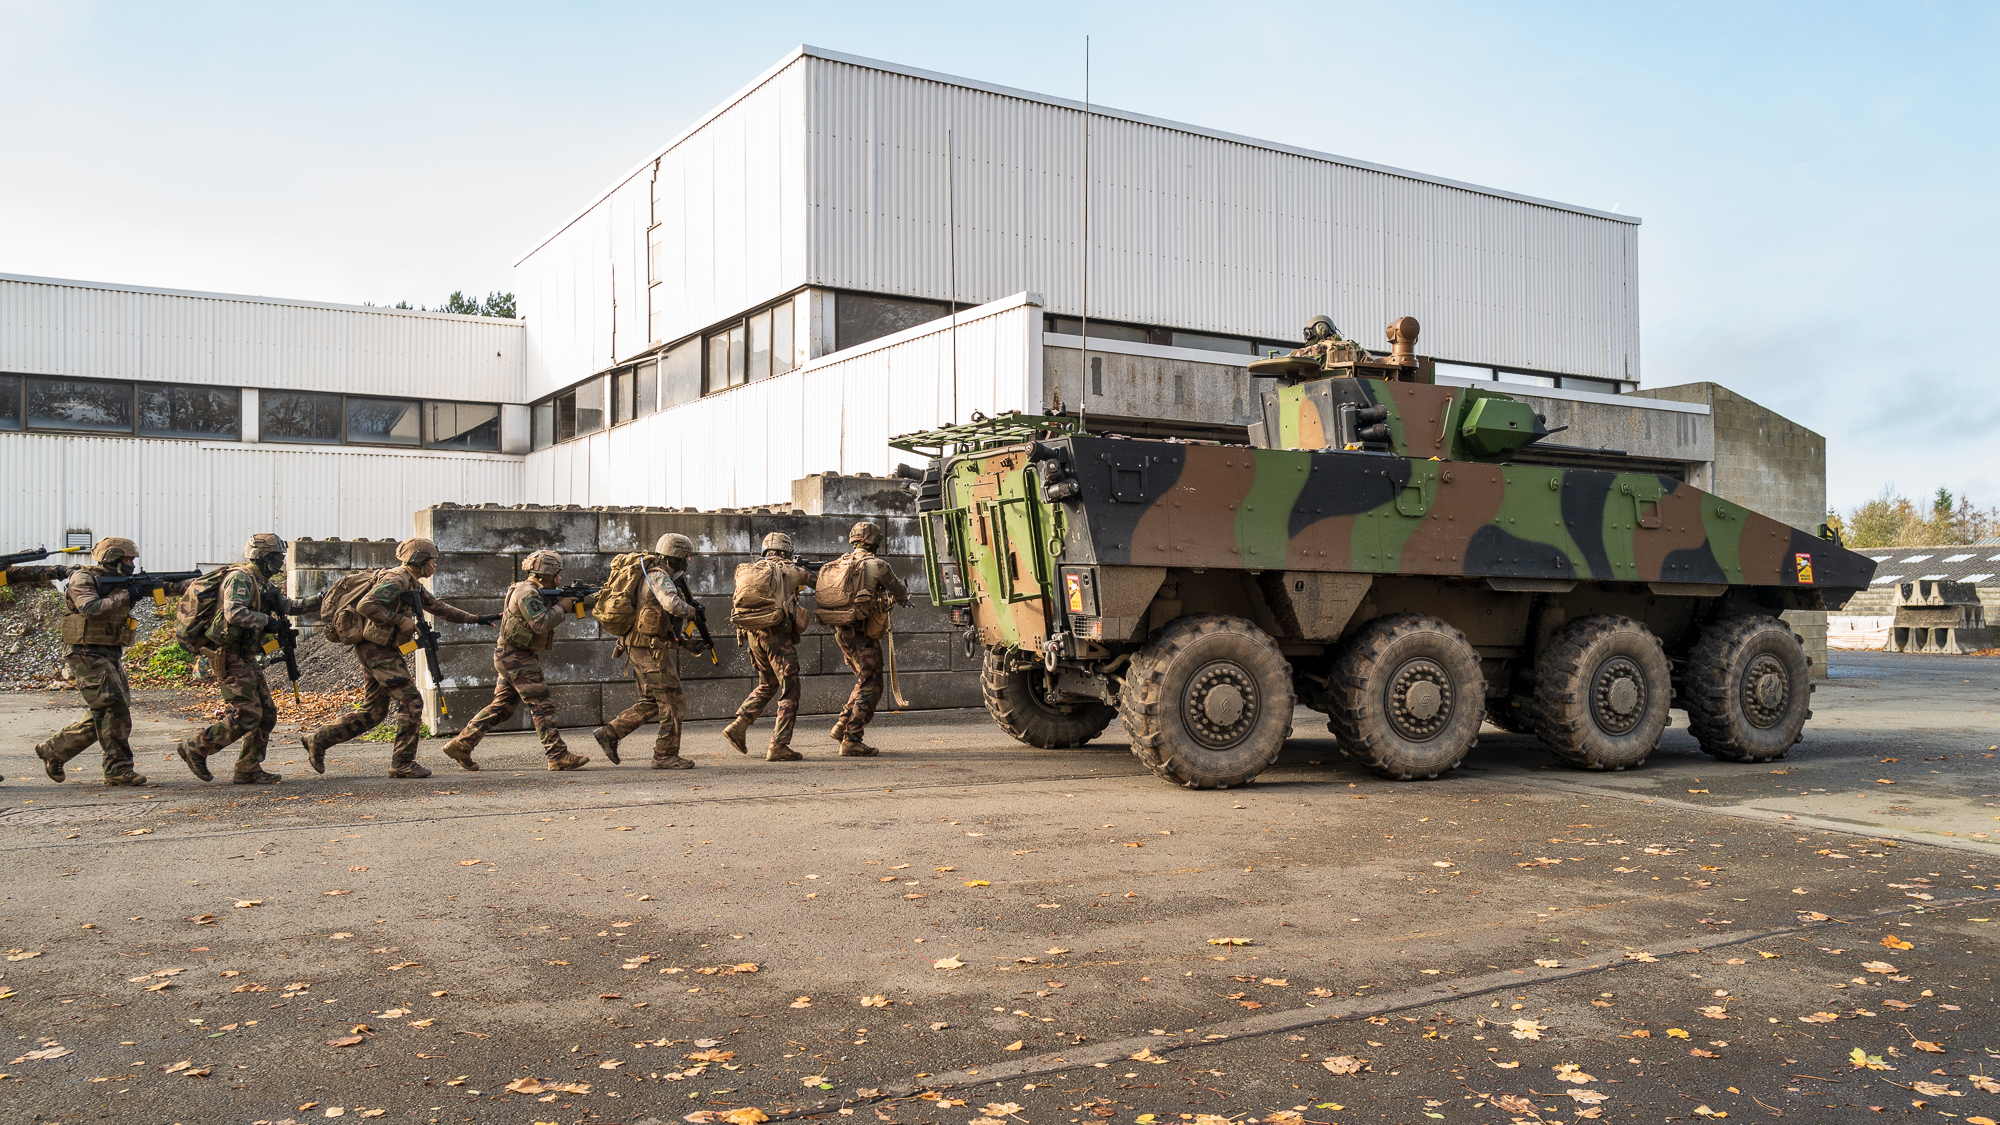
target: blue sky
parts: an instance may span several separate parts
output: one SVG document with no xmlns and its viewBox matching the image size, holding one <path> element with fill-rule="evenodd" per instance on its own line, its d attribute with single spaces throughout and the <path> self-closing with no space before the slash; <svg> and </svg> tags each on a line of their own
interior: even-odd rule
<svg viewBox="0 0 2000 1125">
<path fill-rule="evenodd" d="M 1828 435 L 1831 501 L 1851 507 L 1889 483 L 1910 494 L 1945 486 L 2000 505 L 2000 365 L 1991 342 L 2000 241 L 1999 4 L 1597 4 L 691 5 L 49 4 L 0 0 L 0 271 L 340 301 L 435 303 L 451 290 L 512 289 L 511 262 L 613 178 L 801 42 L 1053 94 L 1081 95 L 1081 36 L 1093 35 L 1095 99 L 1106 105 L 1640 217 L 1642 344 L 1648 386 L 1712 378 Z"/>
</svg>

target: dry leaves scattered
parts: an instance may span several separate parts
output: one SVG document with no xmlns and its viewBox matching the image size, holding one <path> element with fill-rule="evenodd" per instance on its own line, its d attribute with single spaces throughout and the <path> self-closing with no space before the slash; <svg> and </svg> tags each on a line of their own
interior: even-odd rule
<svg viewBox="0 0 2000 1125">
<path fill-rule="evenodd" d="M 1327 1058 L 1322 1060 L 1322 1066 L 1329 1072 L 1337 1075 L 1358 1073 L 1369 1066 L 1367 1060 L 1348 1055 L 1342 1055 Z"/>
<path fill-rule="evenodd" d="M 945 970 L 955 970 L 963 967 L 964 963 L 955 956 L 935 960 L 933 964 L 934 969 Z"/>
<path fill-rule="evenodd" d="M 1512 1022 L 1512 1029 L 1510 1033 L 1514 1038 L 1525 1040 L 1542 1040 L 1543 1032 L 1551 1030 L 1538 1021 L 1531 1019 L 1517 1019 Z"/>
</svg>

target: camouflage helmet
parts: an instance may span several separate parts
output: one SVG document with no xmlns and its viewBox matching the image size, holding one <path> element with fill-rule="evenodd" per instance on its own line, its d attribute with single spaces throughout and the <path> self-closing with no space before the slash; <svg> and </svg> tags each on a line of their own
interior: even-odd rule
<svg viewBox="0 0 2000 1125">
<path fill-rule="evenodd" d="M 439 553 L 433 540 L 419 537 L 405 540 L 397 545 L 395 556 L 400 562 L 413 566 L 420 566 L 426 561 L 437 558 Z"/>
<path fill-rule="evenodd" d="M 879 547 L 883 539 L 883 529 L 877 524 L 871 521 L 861 521 L 853 525 L 848 536 L 848 542 L 862 545 L 872 549 Z"/>
<path fill-rule="evenodd" d="M 761 551 L 766 553 L 773 552 L 781 552 L 790 556 L 794 551 L 794 541 L 791 535 L 781 532 L 773 532 L 767 534 L 762 541 Z"/>
<path fill-rule="evenodd" d="M 1321 314 L 1313 317 L 1304 328 L 1305 339 L 1308 343 L 1324 339 L 1337 339 L 1341 338 L 1338 328 L 1328 315 Z"/>
<path fill-rule="evenodd" d="M 558 553 L 551 550 L 537 550 L 523 559 L 522 568 L 525 573 L 540 575 L 557 575 L 563 570 L 563 559 Z"/>
<path fill-rule="evenodd" d="M 671 559 L 689 559 L 695 552 L 695 545 L 688 536 L 677 533 L 668 533 L 661 536 L 656 543 L 656 552 Z"/>
<path fill-rule="evenodd" d="M 97 541 L 90 552 L 93 562 L 105 566 L 114 565 L 122 560 L 139 558 L 139 551 L 135 542 L 131 539 L 120 537 L 104 537 Z"/>
<path fill-rule="evenodd" d="M 284 540 L 275 533 L 265 532 L 251 535 L 246 542 L 244 548 L 244 558 L 252 560 L 260 559 L 267 555 L 285 553 L 287 545 Z"/>
</svg>

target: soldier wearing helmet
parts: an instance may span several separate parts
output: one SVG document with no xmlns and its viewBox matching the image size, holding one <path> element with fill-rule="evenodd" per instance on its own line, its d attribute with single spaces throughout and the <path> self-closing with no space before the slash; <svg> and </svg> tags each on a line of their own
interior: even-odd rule
<svg viewBox="0 0 2000 1125">
<path fill-rule="evenodd" d="M 873 717 L 883 691 L 884 653 L 880 638 L 888 632 L 890 609 L 896 603 L 908 604 L 908 592 L 889 564 L 877 555 L 884 537 L 881 526 L 864 520 L 853 525 L 848 538 L 854 549 L 822 567 L 816 591 L 820 621 L 829 625 L 856 682 L 829 735 L 840 744 L 840 756 L 876 756 L 880 751 L 864 742 L 865 729 Z"/>
<path fill-rule="evenodd" d="M 1330 317 L 1322 314 L 1313 317 L 1304 328 L 1306 345 L 1291 352 L 1292 356 L 1314 359 L 1324 368 L 1327 364 L 1360 358 L 1361 350 L 1357 343 L 1342 336 Z"/>
<path fill-rule="evenodd" d="M 798 602 L 799 589 L 815 585 L 814 573 L 794 561 L 794 541 L 789 534 L 774 531 L 763 538 L 761 559 L 740 565 L 736 570 L 731 619 L 737 627 L 739 642 L 749 650 L 759 680 L 722 734 L 738 752 L 748 754 L 747 731 L 769 703 L 775 698 L 774 729 L 766 761 L 793 761 L 804 757 L 790 746 L 802 691 L 796 643 L 806 628 L 805 610 Z"/>
<path fill-rule="evenodd" d="M 578 604 L 571 597 L 549 598 L 544 592 L 561 586 L 562 556 L 551 550 L 538 550 L 524 558 L 521 569 L 530 576 L 509 588 L 502 614 L 494 659 L 496 674 L 494 697 L 445 747 L 443 752 L 469 770 L 479 769 L 470 755 L 490 729 L 512 717 L 523 701 L 528 706 L 551 772 L 582 768 L 590 759 L 568 750 L 556 722 L 556 711 L 540 664 L 540 654 L 553 647 L 556 624 Z"/>
<path fill-rule="evenodd" d="M 636 702 L 592 733 L 609 761 L 619 763 L 618 745 L 621 739 L 657 719 L 659 726 L 651 761 L 652 769 L 691 769 L 695 763 L 680 754 L 686 700 L 674 651 L 679 648 L 701 651 L 700 641 L 689 639 L 686 624 L 697 616 L 698 609 L 680 590 L 696 546 L 686 534 L 668 533 L 657 539 L 654 552 L 640 557 L 644 580 L 632 630 L 620 639 L 613 656 L 622 651 L 631 666 L 638 694 Z"/>
<path fill-rule="evenodd" d="M 131 732 L 130 689 L 122 653 L 136 638 L 136 623 L 130 614 L 135 595 L 126 587 L 100 592 L 98 580 L 104 576 L 133 574 L 140 552 L 132 539 L 105 536 L 92 547 L 90 565 L 78 568 L 70 577 L 64 592 L 60 620 L 61 635 L 70 645 L 66 663 L 90 713 L 51 736 L 35 748 L 51 781 L 65 781 L 65 765 L 95 743 L 101 750 L 106 786 L 140 786 L 148 779 L 134 770 L 129 738 Z M 186 583 L 167 584 L 166 591 L 177 595 Z"/>
<path fill-rule="evenodd" d="M 419 779 L 431 776 L 431 771 L 416 762 L 423 703 L 402 646 L 417 635 L 417 615 L 423 611 L 452 623 L 494 625 L 501 619 L 499 614 L 477 615 L 435 599 L 421 581 L 437 573 L 439 553 L 433 540 L 413 537 L 398 544 L 395 555 L 401 566 L 376 572 L 374 587 L 352 606 L 364 621 L 361 640 L 352 646 L 365 678 L 364 708 L 352 711 L 301 739 L 313 771 L 323 774 L 326 751 L 373 729 L 395 712 L 395 737 L 391 760 L 390 777 Z M 476 769 L 467 757 L 461 764 Z"/>
<path fill-rule="evenodd" d="M 214 780 L 205 760 L 241 738 L 241 745 L 231 780 L 237 784 L 271 784 L 281 781 L 281 775 L 263 769 L 270 734 L 277 722 L 277 711 L 262 668 L 264 636 L 272 630 L 273 615 L 293 615 L 316 611 L 322 598 L 290 599 L 275 582 L 284 572 L 287 543 L 277 535 L 269 532 L 253 534 L 245 544 L 243 561 L 228 567 L 220 581 L 214 614 L 199 650 L 207 657 L 227 709 L 223 718 L 177 746 L 177 753 L 193 773 L 204 782 Z"/>
</svg>

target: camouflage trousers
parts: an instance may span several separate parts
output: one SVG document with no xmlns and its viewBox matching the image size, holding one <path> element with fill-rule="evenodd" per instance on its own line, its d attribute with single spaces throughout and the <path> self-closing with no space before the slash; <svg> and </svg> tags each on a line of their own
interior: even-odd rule
<svg viewBox="0 0 2000 1125">
<path fill-rule="evenodd" d="M 132 727 L 130 711 L 130 689 L 120 650 L 106 646 L 72 646 L 67 662 L 90 714 L 55 733 L 37 749 L 38 755 L 65 764 L 93 745 L 101 746 L 104 772 L 107 777 L 133 772 L 133 756 L 128 742 Z"/>
<path fill-rule="evenodd" d="M 403 765 L 413 762 L 417 755 L 423 707 L 421 695 L 411 675 L 406 658 L 397 648 L 364 641 L 352 646 L 365 677 L 364 709 L 351 712 L 335 722 L 321 728 L 310 736 L 310 745 L 321 751 L 364 734 L 373 729 L 394 713 L 395 731 L 392 762 Z"/>
<path fill-rule="evenodd" d="M 494 660 L 496 675 L 493 700 L 468 723 L 453 740 L 469 752 L 493 727 L 511 718 L 522 703 L 527 705 L 540 741 L 548 758 L 556 758 L 568 753 L 556 722 L 556 709 L 545 681 L 537 652 L 502 646 L 496 649 Z"/>
<path fill-rule="evenodd" d="M 758 676 L 758 683 L 738 709 L 737 717 L 747 725 L 760 716 L 775 697 L 774 726 L 771 748 L 790 747 L 801 697 L 802 684 L 795 637 L 789 629 L 746 631 L 748 649 Z"/>
<path fill-rule="evenodd" d="M 833 626 L 833 633 L 846 664 L 855 673 L 856 681 L 835 726 L 843 732 L 843 742 L 861 742 L 866 727 L 873 717 L 884 690 L 884 656 L 880 639 L 868 637 L 865 626 L 855 625 Z"/>
<path fill-rule="evenodd" d="M 659 728 L 653 750 L 654 760 L 679 757 L 683 722 L 687 705 L 673 650 L 642 647 L 628 648 L 627 653 L 634 676 L 639 699 L 605 725 L 615 737 L 622 739 L 649 722 L 659 721 Z"/>
<path fill-rule="evenodd" d="M 240 776 L 259 772 L 265 759 L 269 738 L 278 721 L 277 708 L 262 670 L 255 662 L 233 653 L 207 652 L 211 672 L 219 686 L 226 713 L 222 718 L 189 740 L 189 748 L 206 758 L 220 751 L 238 739 L 242 740 L 234 772 Z"/>
</svg>

